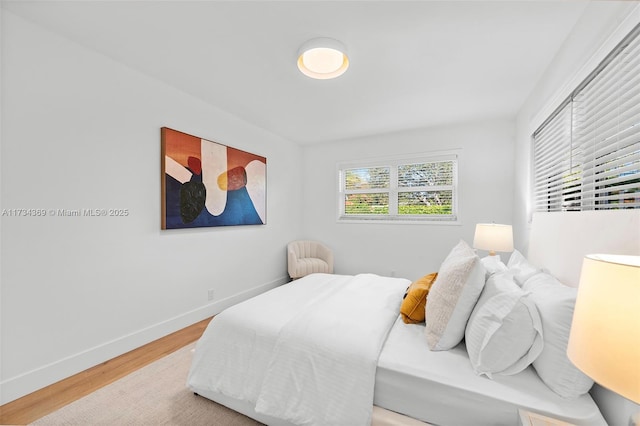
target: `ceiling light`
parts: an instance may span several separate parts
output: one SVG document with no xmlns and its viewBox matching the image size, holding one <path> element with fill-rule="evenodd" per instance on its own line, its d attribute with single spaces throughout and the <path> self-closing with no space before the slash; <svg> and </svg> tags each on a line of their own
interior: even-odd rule
<svg viewBox="0 0 640 426">
<path fill-rule="evenodd" d="M 337 40 L 329 38 L 316 38 L 309 41 L 302 45 L 298 52 L 297 66 L 303 74 L 315 79 L 329 79 L 337 77 L 341 75 L 347 70 L 349 63 L 345 46 Z"/>
</svg>

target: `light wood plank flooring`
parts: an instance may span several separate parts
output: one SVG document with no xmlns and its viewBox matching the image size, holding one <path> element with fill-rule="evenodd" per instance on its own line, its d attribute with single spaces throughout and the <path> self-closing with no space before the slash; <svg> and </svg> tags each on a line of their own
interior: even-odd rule
<svg viewBox="0 0 640 426">
<path fill-rule="evenodd" d="M 199 339 L 211 319 L 211 317 L 162 338 L 58 382 L 11 402 L 0 407 L 0 425 L 24 425 L 34 421 L 58 409 L 163 357 Z"/>
</svg>

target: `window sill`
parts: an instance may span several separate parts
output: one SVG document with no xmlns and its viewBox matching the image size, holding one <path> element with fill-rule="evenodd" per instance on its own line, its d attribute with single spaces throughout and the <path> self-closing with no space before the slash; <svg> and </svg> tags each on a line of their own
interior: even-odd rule
<svg viewBox="0 0 640 426">
<path fill-rule="evenodd" d="M 402 218 L 385 218 L 353 217 L 346 217 L 342 216 L 337 218 L 337 223 L 354 224 L 377 224 L 400 225 L 441 225 L 450 226 L 448 225 L 459 226 L 463 223 L 456 218 L 452 219 L 442 219 Z"/>
</svg>

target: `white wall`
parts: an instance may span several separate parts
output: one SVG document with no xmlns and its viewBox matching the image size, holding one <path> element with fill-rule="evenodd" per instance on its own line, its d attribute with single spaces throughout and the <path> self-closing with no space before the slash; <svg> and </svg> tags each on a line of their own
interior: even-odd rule
<svg viewBox="0 0 640 426">
<path fill-rule="evenodd" d="M 558 106 L 595 68 L 606 56 L 636 25 L 640 24 L 640 7 L 637 2 L 620 3 L 618 10 L 613 10 L 601 2 L 591 2 L 567 41 L 558 52 L 553 62 L 523 106 L 517 118 L 516 131 L 515 163 L 516 165 L 514 207 L 514 244 L 525 253 L 528 246 L 531 214 L 530 182 L 531 176 L 531 135 Z M 610 425 L 627 425 L 632 415 L 639 415 L 640 406 L 595 384 L 591 392 L 605 418 Z M 601 32 L 594 32 L 591 22 L 608 22 Z"/>
<path fill-rule="evenodd" d="M 334 250 L 336 273 L 350 274 L 364 272 L 391 275 L 394 270 L 396 276 L 417 279 L 423 275 L 437 270 L 452 247 L 462 238 L 471 245 L 476 222 L 511 223 L 514 190 L 513 183 L 514 170 L 513 163 L 514 127 L 510 120 L 499 120 L 492 122 L 459 124 L 437 128 L 421 129 L 304 147 L 304 162 L 305 175 L 304 196 L 304 237 L 322 240 Z M 460 149 L 459 168 L 459 225 L 342 223 L 337 223 L 337 164 L 344 161 L 453 149 Z"/>
<path fill-rule="evenodd" d="M 129 209 L 128 217 L 2 217 L 1 404 L 211 315 L 231 303 L 286 281 L 286 243 L 301 233 L 301 150 L 297 145 L 259 129 L 168 86 L 29 23 L 5 10 L 2 15 L 2 209 Z M 160 231 L 160 127 L 165 126 L 268 157 L 267 225 Z M 207 301 L 207 289 L 214 289 L 214 303 Z"/>
</svg>

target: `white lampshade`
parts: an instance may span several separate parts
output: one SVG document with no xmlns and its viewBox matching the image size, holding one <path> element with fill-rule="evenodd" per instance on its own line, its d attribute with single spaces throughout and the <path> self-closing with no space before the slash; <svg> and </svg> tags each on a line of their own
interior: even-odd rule
<svg viewBox="0 0 640 426">
<path fill-rule="evenodd" d="M 567 355 L 573 364 L 599 384 L 635 402 L 640 404 L 640 256 L 604 255 L 589 255 L 584 258 L 567 351 Z"/>
<path fill-rule="evenodd" d="M 349 65 L 349 60 L 346 54 L 346 49 L 344 45 L 335 39 L 327 38 L 317 38 L 308 41 L 299 49 L 297 63 L 298 67 L 303 74 L 315 79 L 328 79 L 335 78 L 343 74 L 347 69 Z"/>
<path fill-rule="evenodd" d="M 492 224 L 477 224 L 476 226 L 473 244 L 473 247 L 477 249 L 490 251 L 490 255 L 495 255 L 495 252 L 508 252 L 513 251 L 513 238 L 512 225 Z"/>
</svg>

